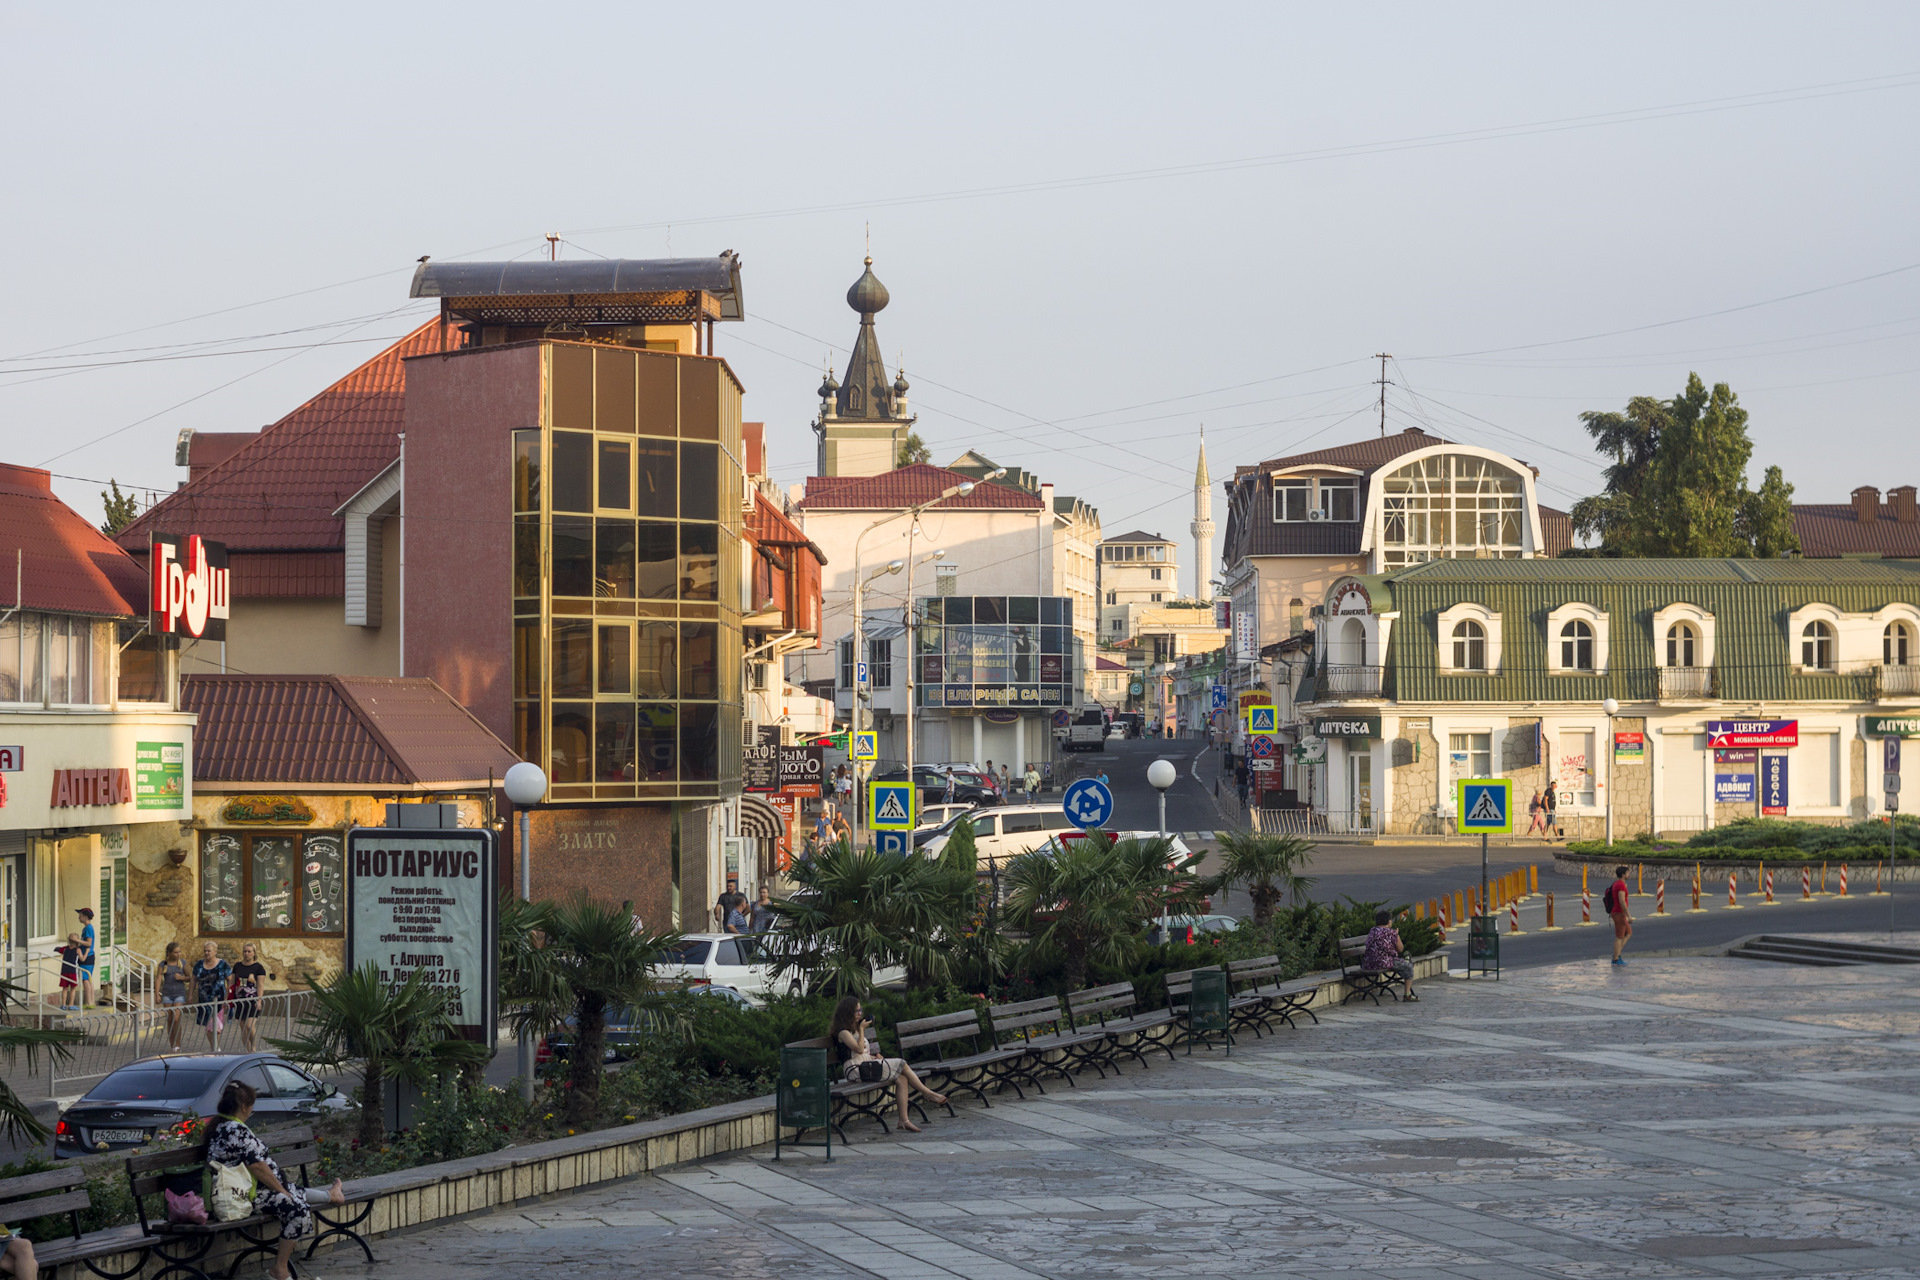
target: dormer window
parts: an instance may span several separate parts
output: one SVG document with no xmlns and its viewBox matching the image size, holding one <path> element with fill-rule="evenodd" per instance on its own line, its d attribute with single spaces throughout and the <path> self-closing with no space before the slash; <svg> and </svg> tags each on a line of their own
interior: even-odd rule
<svg viewBox="0 0 1920 1280">
<path fill-rule="evenodd" d="M 1436 621 L 1439 646 L 1437 666 L 1442 673 L 1473 674 L 1492 674 L 1500 672 L 1502 656 L 1502 620 L 1500 614 L 1478 603 L 1464 602 L 1439 613 Z"/>
<path fill-rule="evenodd" d="M 1360 519 L 1358 478 L 1347 476 L 1315 478 L 1286 476 L 1274 478 L 1274 522 L 1312 522 L 1331 521 L 1352 523 Z"/>
<path fill-rule="evenodd" d="M 1682 622 L 1671 625 L 1666 634 L 1667 666 L 1692 668 L 1701 665 L 1697 660 L 1699 637 L 1697 629 L 1690 623 Z"/>
<path fill-rule="evenodd" d="M 1308 518 L 1312 493 L 1312 481 L 1302 480 L 1276 480 L 1274 490 L 1274 518 L 1276 522 L 1305 522 Z"/>
<path fill-rule="evenodd" d="M 1318 482 L 1319 506 L 1323 519 L 1342 522 L 1352 522 L 1359 519 L 1357 504 L 1358 482 L 1352 479 L 1324 479 Z"/>
<path fill-rule="evenodd" d="M 1594 638 L 1591 626 L 1583 621 L 1575 620 L 1564 624 L 1560 632 L 1561 665 L 1564 669 L 1591 672 L 1594 667 Z"/>
<path fill-rule="evenodd" d="M 1801 666 L 1808 671 L 1830 671 L 1834 669 L 1835 646 L 1835 634 L 1831 625 L 1823 620 L 1816 620 L 1806 623 L 1801 634 Z"/>
<path fill-rule="evenodd" d="M 1454 669 L 1462 671 L 1484 671 L 1486 667 L 1486 629 L 1478 622 L 1466 619 L 1456 624 L 1452 630 L 1453 660 Z"/>
</svg>

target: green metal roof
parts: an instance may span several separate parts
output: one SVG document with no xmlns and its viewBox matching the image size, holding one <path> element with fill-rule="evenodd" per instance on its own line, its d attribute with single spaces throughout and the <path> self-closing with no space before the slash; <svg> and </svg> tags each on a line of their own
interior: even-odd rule
<svg viewBox="0 0 1920 1280">
<path fill-rule="evenodd" d="M 1610 695 L 1623 701 L 1649 701 L 1658 695 L 1653 613 L 1674 603 L 1690 603 L 1715 617 L 1715 669 L 1721 702 L 1860 701 L 1872 698 L 1871 672 L 1800 675 L 1793 670 L 1799 639 L 1788 635 L 1790 614 L 1806 604 L 1823 603 L 1849 614 L 1871 614 L 1891 603 L 1920 604 L 1920 562 L 1863 562 L 1824 560 L 1649 560 L 1601 559 L 1463 560 L 1433 561 L 1389 578 L 1394 607 L 1402 614 L 1389 642 L 1393 697 L 1408 702 L 1598 702 Z M 1477 603 L 1502 616 L 1501 673 L 1483 676 L 1439 673 L 1437 614 L 1463 601 Z M 1554 608 L 1573 602 L 1589 603 L 1610 617 L 1608 672 L 1591 675 L 1557 674 L 1547 670 L 1547 616 Z"/>
</svg>

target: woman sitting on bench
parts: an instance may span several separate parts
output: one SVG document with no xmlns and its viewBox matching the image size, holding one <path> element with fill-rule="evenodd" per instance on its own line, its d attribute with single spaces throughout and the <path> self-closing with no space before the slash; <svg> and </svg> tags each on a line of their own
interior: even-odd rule
<svg viewBox="0 0 1920 1280">
<path fill-rule="evenodd" d="M 1361 967 L 1363 971 L 1384 973 L 1393 972 L 1402 978 L 1403 1000 L 1418 1001 L 1412 990 L 1413 963 L 1403 955 L 1404 945 L 1396 929 L 1391 924 L 1391 913 L 1384 909 L 1376 911 L 1375 925 L 1369 932 Z"/>
<path fill-rule="evenodd" d="M 871 1052 L 866 1034 L 873 1021 L 867 1018 L 857 997 L 845 996 L 837 1003 L 830 1025 L 829 1036 L 836 1060 L 841 1063 L 843 1079 L 848 1083 L 863 1083 L 861 1063 L 880 1063 L 879 1079 L 864 1082 L 874 1084 L 895 1083 L 899 1126 L 906 1132 L 923 1132 L 909 1118 L 909 1088 L 916 1090 L 927 1100 L 937 1106 L 947 1103 L 946 1096 L 929 1090 L 902 1058 L 885 1058 Z"/>
<path fill-rule="evenodd" d="M 286 1186 L 264 1142 L 247 1126 L 257 1095 L 256 1089 L 236 1079 L 227 1084 L 218 1102 L 219 1117 L 209 1133 L 208 1160 L 228 1164 L 245 1164 L 258 1183 L 253 1206 L 257 1212 L 276 1218 L 281 1228 L 276 1259 L 266 1273 L 270 1280 L 289 1280 L 290 1260 L 296 1244 L 311 1231 L 313 1217 L 309 1204 L 343 1205 L 345 1201 L 338 1178 L 329 1189 L 308 1188 L 297 1194 Z"/>
</svg>

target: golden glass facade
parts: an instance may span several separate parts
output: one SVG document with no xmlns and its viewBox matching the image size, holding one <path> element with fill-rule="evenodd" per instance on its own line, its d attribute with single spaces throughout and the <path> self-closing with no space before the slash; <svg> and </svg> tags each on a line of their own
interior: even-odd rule
<svg viewBox="0 0 1920 1280">
<path fill-rule="evenodd" d="M 711 800 L 739 792 L 742 711 L 743 499 L 739 386 L 719 359 L 586 344 L 550 343 L 544 347 L 547 391 L 542 425 L 514 433 L 514 750 L 546 767 L 555 800 Z"/>
</svg>

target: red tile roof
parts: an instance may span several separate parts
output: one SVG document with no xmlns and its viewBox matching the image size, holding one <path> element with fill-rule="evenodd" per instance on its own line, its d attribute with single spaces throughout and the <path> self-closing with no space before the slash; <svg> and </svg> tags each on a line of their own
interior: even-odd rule
<svg viewBox="0 0 1920 1280">
<path fill-rule="evenodd" d="M 1571 514 L 1540 504 L 1537 508 L 1542 528 L 1542 543 L 1540 554 L 1549 557 L 1557 557 L 1573 546 L 1573 532 Z"/>
<path fill-rule="evenodd" d="M 94 526 L 52 494 L 49 471 L 0 463 L 0 612 L 15 606 L 16 564 L 19 572 L 21 608 L 122 618 L 146 613 L 148 588 L 142 568 Z"/>
<path fill-rule="evenodd" d="M 500 778 L 519 757 L 431 679 L 334 676 L 191 675 L 182 679 L 181 706 L 200 715 L 194 736 L 195 783 L 257 783 L 277 786 L 350 785 L 381 789 L 433 789 Z"/>
<path fill-rule="evenodd" d="M 1283 468 L 1314 465 L 1347 467 L 1366 472 L 1371 472 L 1406 453 L 1448 442 L 1415 427 L 1391 435 L 1364 439 L 1356 442 L 1269 460 L 1256 466 L 1236 467 L 1236 476 L 1272 471 Z"/>
<path fill-rule="evenodd" d="M 1870 522 L 1859 521 L 1852 504 L 1794 504 L 1792 511 L 1793 526 L 1803 556 L 1821 558 L 1850 556 L 1899 557 L 1920 557 L 1920 520 L 1900 521 L 1893 504 L 1879 503 L 1877 519 Z"/>
<path fill-rule="evenodd" d="M 163 499 L 120 535 L 118 542 L 129 550 L 144 550 L 153 531 L 195 533 L 226 544 L 231 551 L 336 549 L 344 546 L 344 524 L 331 513 L 398 455 L 397 433 L 403 429 L 405 358 L 458 346 L 458 334 L 436 317 L 309 400 L 181 489 Z"/>
<path fill-rule="evenodd" d="M 872 476 L 852 477 L 810 477 L 806 483 L 806 495 L 798 505 L 803 509 L 898 510 L 928 502 L 949 488 L 970 480 L 969 476 L 946 468 L 920 463 Z M 1041 511 L 1041 499 L 1035 494 L 993 483 L 978 483 L 970 495 L 949 498 L 937 504 L 939 509 L 987 509 Z"/>
</svg>

